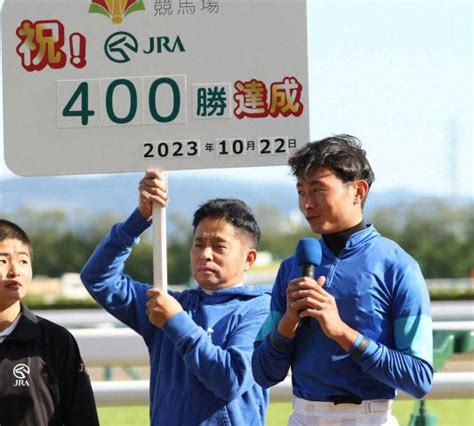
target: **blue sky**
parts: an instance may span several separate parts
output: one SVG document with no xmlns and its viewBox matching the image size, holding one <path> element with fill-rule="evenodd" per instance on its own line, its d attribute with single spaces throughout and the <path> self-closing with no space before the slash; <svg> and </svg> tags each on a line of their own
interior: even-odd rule
<svg viewBox="0 0 474 426">
<path fill-rule="evenodd" d="M 308 17 L 311 139 L 319 139 L 330 134 L 343 133 L 353 134 L 361 139 L 376 174 L 374 191 L 403 190 L 443 196 L 458 195 L 474 198 L 472 110 L 473 90 L 473 3 L 469 1 L 362 1 L 308 0 Z M 247 169 L 244 177 L 241 170 L 212 170 L 180 173 L 195 174 L 218 173 L 248 180 L 291 180 L 286 167 Z M 3 162 L 3 142 L 0 136 L 0 181 L 12 175 Z"/>
</svg>

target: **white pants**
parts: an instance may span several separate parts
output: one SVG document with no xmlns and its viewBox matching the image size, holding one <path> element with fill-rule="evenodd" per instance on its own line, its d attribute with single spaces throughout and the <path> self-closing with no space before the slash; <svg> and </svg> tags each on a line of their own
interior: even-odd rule
<svg viewBox="0 0 474 426">
<path fill-rule="evenodd" d="M 373 400 L 363 401 L 360 405 L 356 404 L 347 404 L 343 403 L 335 405 L 331 402 L 308 401 L 297 397 L 293 397 L 293 412 L 288 422 L 288 426 L 327 426 L 325 425 L 337 426 L 399 426 L 397 419 L 391 413 L 392 400 Z"/>
</svg>

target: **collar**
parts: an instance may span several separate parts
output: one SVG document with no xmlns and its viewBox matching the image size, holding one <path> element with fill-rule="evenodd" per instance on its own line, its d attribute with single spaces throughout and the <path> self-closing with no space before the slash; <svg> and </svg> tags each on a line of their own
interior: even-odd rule
<svg viewBox="0 0 474 426">
<path fill-rule="evenodd" d="M 5 338 L 11 334 L 16 327 L 21 317 L 21 311 L 20 313 L 14 321 L 6 328 L 2 331 L 0 331 L 0 343 L 2 343 L 5 339 Z"/>
<path fill-rule="evenodd" d="M 343 251 L 349 238 L 355 233 L 363 230 L 367 227 L 363 219 L 361 222 L 354 226 L 345 230 L 331 234 L 327 234 L 322 236 L 325 241 L 327 245 L 333 252 L 337 256 Z"/>
<path fill-rule="evenodd" d="M 211 290 L 201 289 L 204 293 L 208 295 L 212 295 L 216 293 L 219 293 L 220 291 L 228 289 L 228 288 L 243 287 L 243 282 L 242 282 L 233 286 L 216 290 Z"/>
<path fill-rule="evenodd" d="M 345 243 L 345 246 L 341 252 L 337 256 L 333 251 L 324 238 L 322 238 L 319 240 L 324 254 L 330 258 L 339 256 L 344 257 L 351 254 L 367 244 L 373 239 L 381 236 L 372 224 L 367 224 L 365 228 L 361 230 L 355 232 L 351 234 Z"/>
<path fill-rule="evenodd" d="M 38 323 L 39 323 L 38 318 L 27 308 L 28 307 L 21 302 L 21 315 L 18 324 L 11 334 L 8 336 L 8 340 L 14 339 L 17 340 L 26 340 L 39 339 L 41 335 Z"/>
</svg>

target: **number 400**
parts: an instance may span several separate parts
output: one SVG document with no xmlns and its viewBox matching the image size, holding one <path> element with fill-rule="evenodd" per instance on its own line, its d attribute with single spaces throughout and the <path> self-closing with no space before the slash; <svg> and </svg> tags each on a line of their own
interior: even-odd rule
<svg viewBox="0 0 474 426">
<path fill-rule="evenodd" d="M 181 103 L 181 97 L 179 87 L 175 80 L 167 77 L 162 77 L 153 81 L 149 88 L 148 97 L 148 106 L 151 117 L 158 123 L 166 123 L 171 122 L 176 119 L 180 111 Z M 137 114 L 138 102 L 137 90 L 133 82 L 127 79 L 118 79 L 112 81 L 107 88 L 105 95 L 105 108 L 107 115 L 111 121 L 117 124 L 126 124 L 132 121 Z M 76 89 L 62 111 L 63 117 L 80 117 L 82 126 L 86 126 L 89 122 L 89 117 L 94 116 L 96 112 L 89 108 L 89 86 L 88 82 L 82 82 Z M 157 89 L 163 85 L 168 85 L 171 90 L 173 101 L 172 103 L 173 107 L 168 115 L 163 115 L 159 113 L 157 105 Z M 115 111 L 113 102 L 115 91 L 119 87 L 123 87 L 128 91 L 129 97 L 129 103 L 128 112 L 120 117 Z"/>
</svg>

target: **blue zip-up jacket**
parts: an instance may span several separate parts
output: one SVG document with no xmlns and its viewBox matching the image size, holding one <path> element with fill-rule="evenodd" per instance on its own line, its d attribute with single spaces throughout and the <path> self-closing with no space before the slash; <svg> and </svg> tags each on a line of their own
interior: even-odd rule
<svg viewBox="0 0 474 426">
<path fill-rule="evenodd" d="M 189 425 L 264 425 L 266 408 L 268 403 L 268 391 L 256 384 L 251 372 L 251 358 L 255 337 L 269 312 L 270 286 L 234 287 L 207 294 L 199 288 L 180 292 L 169 292 L 182 306 L 184 310 L 173 317 L 160 329 L 150 323 L 145 312 L 146 292 L 150 287 L 138 282 L 123 274 L 124 263 L 131 251 L 133 244 L 149 224 L 137 210 L 124 223 L 115 225 L 108 237 L 101 241 L 81 272 L 82 281 L 94 299 L 113 315 L 142 336 L 148 348 L 150 360 L 150 414 L 152 426 Z"/>
<path fill-rule="evenodd" d="M 332 401 L 334 396 L 355 396 L 363 400 L 378 399 L 393 399 L 398 388 L 420 399 L 430 390 L 433 376 L 432 359 L 432 327 L 429 296 L 425 282 L 417 262 L 394 242 L 381 236 L 372 225 L 356 233 L 349 238 L 343 251 L 337 257 L 321 238 L 322 258 L 314 276 L 326 276 L 324 289 L 335 298 L 341 320 L 359 332 L 359 336 L 348 354 L 333 340 L 325 336 L 317 320 L 312 317 L 309 329 L 298 328 L 294 339 L 288 339 L 278 333 L 277 326 L 286 309 L 286 289 L 289 281 L 302 275 L 294 256 L 285 260 L 280 267 L 272 294 L 271 311 L 256 340 L 252 363 L 255 380 L 265 387 L 273 386 L 285 378 L 291 365 L 294 396 L 313 401 Z"/>
</svg>

